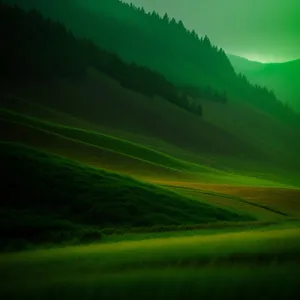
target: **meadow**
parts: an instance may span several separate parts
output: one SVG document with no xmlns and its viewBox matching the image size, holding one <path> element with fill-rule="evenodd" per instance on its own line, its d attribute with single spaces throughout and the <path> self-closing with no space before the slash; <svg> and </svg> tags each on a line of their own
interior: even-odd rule
<svg viewBox="0 0 300 300">
<path fill-rule="evenodd" d="M 178 299 L 197 299 L 201 297 L 208 299 L 220 299 L 225 295 L 229 299 L 261 297 L 265 299 L 276 297 L 290 299 L 299 297 L 298 281 L 300 262 L 300 232 L 299 221 L 283 225 L 273 225 L 250 230 L 203 232 L 195 232 L 189 236 L 154 236 L 147 239 L 147 235 L 142 235 L 139 240 L 122 240 L 79 246 L 70 246 L 59 248 L 36 250 L 18 253 L 2 254 L 0 258 L 0 272 L 6 275 L 1 282 L 1 293 L 4 298 L 11 297 L 18 299 L 48 299 L 52 298 L 61 299 L 66 298 L 83 299 L 138 299 L 142 297 L 148 299 L 155 297 L 159 299 L 171 298 Z"/>
<path fill-rule="evenodd" d="M 296 189 L 281 188 L 280 207 L 277 200 L 277 211 L 266 206 L 265 200 L 246 200 L 245 194 L 233 195 L 239 191 L 254 191 L 255 187 L 240 188 L 226 185 L 181 184 L 165 186 L 143 182 L 133 178 L 86 165 L 17 143 L 1 142 L 2 172 L 6 175 L 2 180 L 5 197 L 1 201 L 1 240 L 0 271 L 2 278 L 0 285 L 0 296 L 4 299 L 137 299 L 167 298 L 180 299 L 222 299 L 225 294 L 227 299 L 254 299 L 252 297 L 293 299 L 299 297 L 298 282 L 300 271 L 300 224 L 297 215 L 289 214 L 297 201 Z M 283 201 L 284 190 L 286 196 L 292 196 L 293 201 Z M 268 187 L 273 193 L 275 188 Z"/>
</svg>

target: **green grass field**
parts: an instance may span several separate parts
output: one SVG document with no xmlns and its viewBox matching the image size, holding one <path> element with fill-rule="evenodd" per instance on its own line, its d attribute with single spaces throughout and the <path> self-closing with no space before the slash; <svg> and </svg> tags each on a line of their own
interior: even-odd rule
<svg viewBox="0 0 300 300">
<path fill-rule="evenodd" d="M 9 297 L 27 299 L 37 298 L 42 299 L 58 298 L 91 299 L 119 299 L 138 299 L 142 297 L 149 299 L 155 297 L 159 299 L 171 298 L 178 299 L 198 299 L 202 296 L 206 299 L 220 299 L 224 297 L 231 299 L 261 297 L 265 299 L 272 299 L 276 297 L 291 299 L 300 295 L 298 288 L 298 280 L 300 272 L 300 228 L 299 222 L 286 225 L 234 232 L 219 232 L 188 236 L 153 237 L 149 239 L 142 238 L 137 241 L 122 241 L 82 246 L 76 246 L 54 249 L 37 250 L 12 254 L 3 254 L 0 258 L 0 268 L 1 274 L 7 274 L 1 282 L 1 292 L 4 298 Z"/>
</svg>

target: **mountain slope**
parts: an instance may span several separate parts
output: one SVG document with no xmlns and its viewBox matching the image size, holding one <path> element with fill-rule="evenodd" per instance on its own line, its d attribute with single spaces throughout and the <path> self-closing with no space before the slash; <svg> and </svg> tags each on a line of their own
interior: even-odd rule
<svg viewBox="0 0 300 300">
<path fill-rule="evenodd" d="M 242 77 L 237 75 L 224 51 L 213 45 L 207 36 L 199 37 L 196 33 L 185 28 L 183 23 L 167 16 L 161 18 L 157 13 L 147 14 L 142 10 L 117 0 L 87 1 L 82 0 L 72 1 L 60 1 L 56 0 L 49 2 L 34 0 L 8 0 L 5 2 L 16 3 L 28 9 L 33 8 L 40 10 L 45 15 L 62 22 L 72 29 L 77 36 L 91 38 L 97 45 L 116 53 L 130 63 L 135 62 L 161 73 L 178 86 L 192 86 L 203 88 L 211 86 L 218 92 L 226 91 L 230 98 L 234 98 L 249 102 L 261 109 L 269 112 L 268 107 L 273 105 L 272 113 L 282 119 L 281 112 L 285 109 L 272 93 L 263 88 L 252 85 Z M 287 123 L 290 118 L 283 118 Z"/>
<path fill-rule="evenodd" d="M 166 144 L 181 150 L 176 150 L 169 155 L 177 158 L 177 153 L 193 153 L 192 162 L 207 164 L 217 169 L 232 168 L 233 161 L 242 166 L 240 170 L 247 173 L 249 166 L 259 172 L 263 170 L 268 174 L 274 165 L 279 170 L 299 171 L 299 131 L 290 124 L 284 124 L 273 116 L 242 101 L 230 101 L 226 104 L 198 99 L 192 99 L 180 96 L 180 89 L 158 74 L 139 66 L 126 63 L 111 53 L 99 49 L 91 42 L 78 39 L 61 24 L 45 19 L 37 12 L 26 13 L 20 9 L 3 6 L 1 21 L 12 25 L 3 27 L 2 35 L 13 33 L 6 40 L 2 62 L 5 67 L 1 69 L 2 80 L 0 84 L 2 92 L 2 106 L 10 108 L 15 95 L 60 112 L 60 119 L 64 113 L 90 124 L 97 130 L 117 131 L 127 138 L 130 134 L 140 145 L 153 139 L 160 150 L 167 154 L 170 148 L 163 149 Z M 205 108 L 203 118 L 181 104 L 198 105 Z M 32 108 L 25 105 L 20 113 L 24 115 L 29 114 Z M 149 81 L 152 85 L 153 91 L 147 90 Z M 138 77 L 140 81 L 138 86 L 133 85 Z M 15 72 L 19 67 L 23 72 Z M 89 60 L 91 52 L 93 60 Z M 24 56 L 17 55 L 20 51 Z M 254 100 L 261 104 L 260 99 Z M 24 36 L 18 33 L 24 32 Z"/>
<path fill-rule="evenodd" d="M 163 20 L 157 14 L 147 15 L 142 11 L 117 0 L 87 1 L 78 0 L 74 1 L 60 1 L 44 2 L 36 0 L 13 0 L 5 2 L 16 3 L 28 9 L 36 8 L 47 16 L 62 21 L 78 35 L 89 37 L 102 47 L 117 53 L 127 60 L 134 61 L 160 71 L 164 74 L 178 81 L 188 81 L 181 76 L 188 76 L 189 80 L 195 81 L 198 76 L 198 81 L 205 80 L 204 84 L 214 80 L 217 84 L 222 84 L 221 78 L 234 77 L 234 72 L 224 52 L 212 47 L 208 38 L 202 40 L 198 39 L 195 33 L 189 36 L 182 23 L 172 20 L 167 17 Z M 217 73 L 212 64 L 223 66 Z M 174 61 L 178 62 L 174 73 Z M 194 66 L 195 60 L 198 65 Z"/>
<path fill-rule="evenodd" d="M 274 91 L 278 99 L 286 103 L 292 108 L 299 112 L 300 112 L 300 87 L 299 83 L 300 65 L 300 59 L 298 60 L 282 63 L 266 63 L 266 64 L 255 62 L 250 61 L 242 58 L 231 55 L 229 55 L 229 58 L 236 71 L 245 74 L 250 81 L 250 82 L 266 86 L 270 89 Z"/>
</svg>

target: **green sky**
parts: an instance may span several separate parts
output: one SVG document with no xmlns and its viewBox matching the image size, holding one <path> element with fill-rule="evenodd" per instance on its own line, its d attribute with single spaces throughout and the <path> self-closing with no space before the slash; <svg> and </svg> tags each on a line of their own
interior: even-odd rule
<svg viewBox="0 0 300 300">
<path fill-rule="evenodd" d="M 223 48 L 230 53 L 246 57 L 250 59 L 264 62 L 279 61 L 285 61 L 300 58 L 300 0 L 126 0 L 151 11 L 155 10 L 161 14 L 166 12 L 177 19 L 181 19 L 188 28 L 194 29 L 201 35 L 206 34 L 211 38 L 212 42 Z"/>
</svg>

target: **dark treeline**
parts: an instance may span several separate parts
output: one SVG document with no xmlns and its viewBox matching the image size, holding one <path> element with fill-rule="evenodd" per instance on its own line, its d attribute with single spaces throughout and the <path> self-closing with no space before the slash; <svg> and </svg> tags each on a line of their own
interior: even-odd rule
<svg viewBox="0 0 300 300">
<path fill-rule="evenodd" d="M 199 37 L 196 32 L 187 30 L 182 22 L 170 17 L 166 14 L 163 18 L 155 12 L 146 14 L 144 10 L 116 0 L 67 0 L 63 1 L 59 0 L 46 1 L 34 0 L 6 0 L 6 2 L 15 3 L 27 9 L 35 8 L 54 19 L 60 20 L 78 36 L 91 38 L 98 46 L 117 53 L 123 58 L 128 61 L 147 66 L 158 71 L 175 83 L 204 86 L 210 85 L 214 88 L 223 88 L 229 84 L 235 76 L 234 70 L 224 51 L 212 45 L 207 36 Z"/>
<path fill-rule="evenodd" d="M 117 55 L 101 49 L 88 39 L 77 39 L 70 30 L 67 30 L 65 26 L 58 22 L 46 19 L 38 12 L 34 10 L 26 12 L 18 7 L 0 4 L 0 33 L 2 41 L 5 41 L 0 48 L 0 58 L 1 64 L 0 75 L 3 79 L 16 81 L 37 80 L 45 80 L 56 77 L 71 78 L 77 78 L 84 75 L 89 65 L 114 78 L 120 82 L 122 86 L 136 91 L 151 97 L 155 96 L 160 96 L 180 107 L 185 109 L 198 115 L 202 115 L 202 108 L 200 105 L 188 100 L 185 94 L 180 93 L 178 89 L 161 75 L 145 67 L 141 67 L 133 63 L 126 63 Z"/>
<path fill-rule="evenodd" d="M 196 99 L 210 100 L 221 103 L 227 103 L 228 99 L 227 94 L 225 90 L 223 92 L 219 92 L 213 89 L 209 86 L 208 86 L 200 88 L 198 87 L 182 87 L 181 90 L 193 98 Z"/>
<path fill-rule="evenodd" d="M 143 8 L 139 8 L 117 0 L 54 0 L 50 1 L 30 0 L 7 0 L 5 2 L 16 3 L 27 9 L 35 8 L 41 11 L 46 15 L 61 21 L 71 28 L 77 36 L 90 38 L 100 47 L 116 53 L 123 59 L 130 63 L 134 62 L 140 65 L 147 66 L 152 70 L 156 70 L 176 85 L 194 87 L 201 91 L 206 90 L 208 86 L 222 95 L 225 90 L 228 99 L 233 98 L 247 101 L 280 119 L 290 122 L 295 116 L 294 112 L 283 105 L 272 92 L 262 87 L 250 84 L 244 77 L 236 73 L 224 51 L 213 45 L 207 36 L 201 37 L 193 30 L 188 30 L 181 21 L 170 18 L 167 14 L 161 16 L 155 12 L 145 12 Z"/>
</svg>

